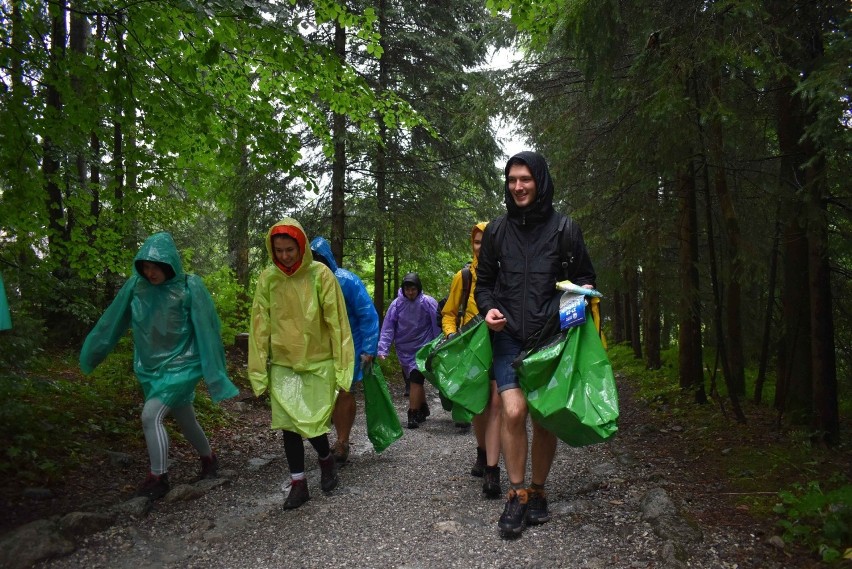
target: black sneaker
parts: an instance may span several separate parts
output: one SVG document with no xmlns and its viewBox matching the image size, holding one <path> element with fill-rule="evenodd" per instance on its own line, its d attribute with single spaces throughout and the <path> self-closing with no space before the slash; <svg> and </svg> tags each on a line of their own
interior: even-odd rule
<svg viewBox="0 0 852 569">
<path fill-rule="evenodd" d="M 489 499 L 494 499 L 499 498 L 502 494 L 500 483 L 500 469 L 499 465 L 493 466 L 494 467 L 485 465 L 482 489 L 484 496 Z"/>
<path fill-rule="evenodd" d="M 215 453 L 213 453 L 209 456 L 200 456 L 201 467 L 198 479 L 200 480 L 217 478 L 218 474 L 218 468 L 219 464 L 218 459 Z"/>
<path fill-rule="evenodd" d="M 139 486 L 134 496 L 141 497 L 145 497 L 153 501 L 163 497 L 170 491 L 170 486 L 167 473 L 160 475 L 149 473 L 145 480 Z"/>
<path fill-rule="evenodd" d="M 428 403 L 424 402 L 422 406 L 417 411 L 417 419 L 419 423 L 423 423 L 431 414 L 431 412 L 429 408 Z"/>
<path fill-rule="evenodd" d="M 310 497 L 306 480 L 302 479 L 303 480 L 291 480 L 289 492 L 285 500 L 283 507 L 285 510 L 298 508 L 310 499 Z"/>
<path fill-rule="evenodd" d="M 415 429 L 419 427 L 418 415 L 419 415 L 418 411 L 412 409 L 408 409 L 407 418 L 408 422 L 407 427 L 410 429 Z"/>
<path fill-rule="evenodd" d="M 331 492 L 339 484 L 339 478 L 337 472 L 337 464 L 334 457 L 331 453 L 326 459 L 319 459 L 319 464 L 321 472 L 321 480 L 320 484 L 323 492 Z"/>
<path fill-rule="evenodd" d="M 551 519 L 544 490 L 527 488 L 529 498 L 528 503 L 527 517 L 526 520 L 528 524 L 537 525 L 545 523 Z"/>
<path fill-rule="evenodd" d="M 339 465 L 343 465 L 347 462 L 350 452 L 350 443 L 344 443 L 337 441 L 333 447 L 332 452 L 336 461 Z"/>
<path fill-rule="evenodd" d="M 528 505 L 528 494 L 526 489 L 515 490 L 514 488 L 509 490 L 504 510 L 498 522 L 498 527 L 503 537 L 511 537 L 519 535 L 523 530 L 525 526 L 526 516 Z"/>
<path fill-rule="evenodd" d="M 470 474 L 475 477 L 483 477 L 486 464 L 486 451 L 477 446 L 477 457 L 475 463 L 471 469 Z"/>
</svg>

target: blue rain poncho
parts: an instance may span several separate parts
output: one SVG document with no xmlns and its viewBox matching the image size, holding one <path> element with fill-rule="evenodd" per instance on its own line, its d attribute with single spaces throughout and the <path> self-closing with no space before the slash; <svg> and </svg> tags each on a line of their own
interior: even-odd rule
<svg viewBox="0 0 852 569">
<path fill-rule="evenodd" d="M 349 390 L 352 382 L 354 359 L 353 343 L 342 290 L 331 270 L 320 262 L 314 262 L 304 231 L 295 219 L 285 218 L 270 229 L 266 237 L 266 246 L 271 262 L 259 276 L 251 312 L 248 375 L 256 396 L 269 390 L 272 410 L 272 428 L 296 432 L 308 439 L 328 433 L 338 389 Z M 296 235 L 302 257 L 300 265 L 288 274 L 276 263 L 273 255 L 271 237 L 280 233 Z"/>
<path fill-rule="evenodd" d="M 315 260 L 323 261 L 333 272 L 342 290 L 345 302 L 354 345 L 355 362 L 353 380 L 353 384 L 362 380 L 362 372 L 359 357 L 364 354 L 372 356 L 376 356 L 379 333 L 379 323 L 378 314 L 371 298 L 362 280 L 351 271 L 338 267 L 329 243 L 324 237 L 316 237 L 311 242 L 311 251 Z"/>
<path fill-rule="evenodd" d="M 134 259 L 133 273 L 87 337 L 80 353 L 80 368 L 88 375 L 105 359 L 128 329 L 132 328 L 134 347 L 134 370 L 146 400 L 157 398 L 168 407 L 178 407 L 193 403 L 196 386 L 203 376 L 212 400 L 217 402 L 236 395 L 240 392 L 227 376 L 224 351 L 220 334 L 220 322 L 212 300 L 200 276 L 184 273 L 176 246 L 170 234 L 164 232 L 151 235 L 144 243 Z M 165 263 L 175 274 L 160 285 L 153 285 L 143 275 L 141 268 L 142 261 Z"/>
<path fill-rule="evenodd" d="M 2 275 L 0 275 L 0 330 L 12 329 L 12 326 L 9 308 L 5 291 L 5 286 L 3 282 Z"/>
</svg>

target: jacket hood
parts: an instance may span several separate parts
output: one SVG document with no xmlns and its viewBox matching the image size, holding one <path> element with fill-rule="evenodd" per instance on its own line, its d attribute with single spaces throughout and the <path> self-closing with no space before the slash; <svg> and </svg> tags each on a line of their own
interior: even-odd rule
<svg viewBox="0 0 852 569">
<path fill-rule="evenodd" d="M 147 238 L 134 258 L 134 270 L 137 275 L 145 279 L 144 274 L 141 269 L 141 265 L 142 261 L 148 261 L 168 265 L 174 273 L 168 280 L 183 274 L 183 269 L 179 254 L 175 243 L 171 235 L 167 232 L 160 232 L 152 235 Z"/>
<path fill-rule="evenodd" d="M 553 199 L 554 187 L 547 163 L 543 156 L 535 152 L 529 151 L 523 151 L 514 155 L 508 160 L 504 170 L 504 177 L 508 176 L 511 165 L 521 163 L 528 166 L 536 182 L 536 197 L 533 203 L 523 208 L 517 207 L 509 190 L 508 180 L 504 179 L 504 196 L 507 213 L 510 218 L 518 218 L 523 224 L 540 221 L 549 218 L 553 211 Z"/>
<path fill-rule="evenodd" d="M 337 272 L 338 267 L 331 249 L 330 243 L 323 236 L 317 236 L 311 242 L 310 247 L 314 259 L 327 265 L 333 272 Z"/>
<path fill-rule="evenodd" d="M 271 227 L 267 233 L 265 243 L 268 255 L 273 264 L 286 274 L 292 275 L 299 271 L 302 267 L 309 265 L 313 259 L 310 249 L 307 245 L 307 237 L 300 223 L 293 218 L 285 217 Z M 288 272 L 284 267 L 277 262 L 274 256 L 272 248 L 272 237 L 275 235 L 287 235 L 294 238 L 299 246 L 302 257 L 301 262 L 293 269 Z"/>
<path fill-rule="evenodd" d="M 478 255 L 473 248 L 473 242 L 475 237 L 478 232 L 484 234 L 485 229 L 488 223 L 489 222 L 478 222 L 471 230 L 470 239 L 472 250 L 474 250 L 473 259 L 473 263 L 476 264 L 478 260 Z"/>
<path fill-rule="evenodd" d="M 422 285 L 418 275 L 414 272 L 409 272 L 404 276 L 401 285 L 402 289 L 408 284 L 412 284 L 417 287 L 418 295 L 422 294 Z"/>
</svg>

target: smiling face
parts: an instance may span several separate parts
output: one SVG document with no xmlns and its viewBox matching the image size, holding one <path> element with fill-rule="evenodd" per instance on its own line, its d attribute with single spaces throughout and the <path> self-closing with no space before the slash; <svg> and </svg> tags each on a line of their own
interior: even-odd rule
<svg viewBox="0 0 852 569">
<path fill-rule="evenodd" d="M 297 242 L 292 237 L 281 235 L 275 235 L 272 241 L 272 249 L 274 257 L 280 264 L 289 269 L 298 263 L 302 258 L 302 254 Z"/>
<path fill-rule="evenodd" d="M 525 164 L 519 163 L 511 164 L 507 177 L 508 188 L 513 199 L 517 207 L 522 208 L 531 205 L 535 200 L 537 193 L 536 182 L 529 167 Z"/>
<path fill-rule="evenodd" d="M 141 261 L 141 271 L 145 278 L 153 285 L 159 285 L 166 281 L 166 275 L 162 268 L 153 262 L 147 261 Z"/>
</svg>

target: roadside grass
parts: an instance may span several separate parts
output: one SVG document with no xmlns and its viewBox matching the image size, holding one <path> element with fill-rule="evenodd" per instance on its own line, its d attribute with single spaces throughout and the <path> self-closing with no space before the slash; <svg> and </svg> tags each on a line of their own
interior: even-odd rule
<svg viewBox="0 0 852 569">
<path fill-rule="evenodd" d="M 811 445 L 811 431 L 805 426 L 791 426 L 780 421 L 772 405 L 774 398 L 774 377 L 767 377 L 760 406 L 753 402 L 754 384 L 757 373 L 754 369 L 746 370 L 746 396 L 739 400 L 746 424 L 736 422 L 720 371 L 716 381 L 717 391 L 704 406 L 696 404 L 693 391 L 682 391 L 679 385 L 677 370 L 677 351 L 673 349 L 662 353 L 662 368 L 648 371 L 643 360 L 635 358 L 629 345 L 614 345 L 607 351 L 614 370 L 621 372 L 636 390 L 638 399 L 649 409 L 658 428 L 683 428 L 683 452 L 691 456 L 706 455 L 718 476 L 723 477 L 738 507 L 750 511 L 753 516 L 771 521 L 785 541 L 807 547 L 825 561 L 852 558 L 852 446 L 849 417 L 852 412 L 852 402 L 847 398 L 840 401 L 841 442 L 837 447 L 828 448 Z M 708 373 L 705 369 L 705 385 L 710 396 Z M 713 353 L 707 353 L 704 362 L 713 362 Z"/>
</svg>

